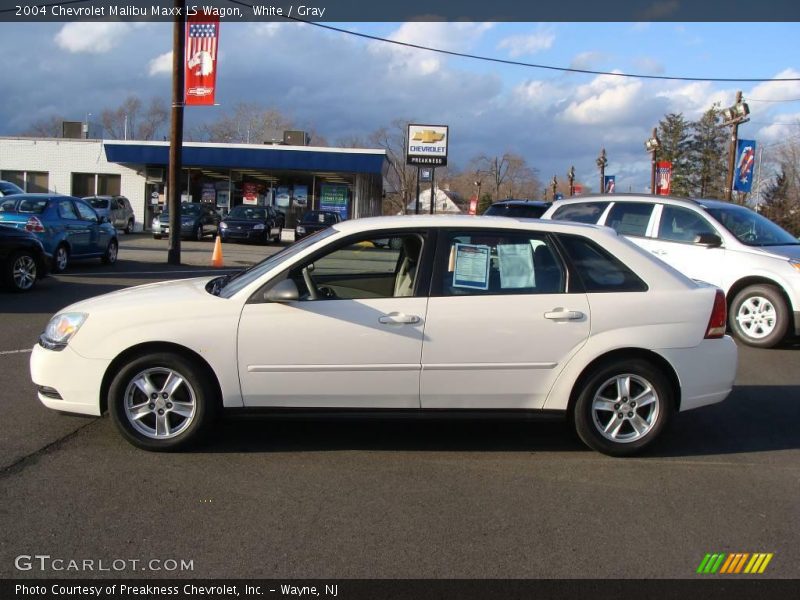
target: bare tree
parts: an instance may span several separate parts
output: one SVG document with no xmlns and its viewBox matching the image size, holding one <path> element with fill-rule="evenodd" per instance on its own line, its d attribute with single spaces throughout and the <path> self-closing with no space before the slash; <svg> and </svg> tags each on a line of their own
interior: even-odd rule
<svg viewBox="0 0 800 600">
<path fill-rule="evenodd" d="M 59 138 L 63 137 L 63 128 L 62 124 L 65 119 L 62 115 L 55 115 L 34 121 L 23 134 L 24 136 L 37 137 L 42 137 Z"/>
<path fill-rule="evenodd" d="M 118 108 L 108 108 L 103 110 L 100 117 L 101 123 L 104 129 L 104 136 L 113 139 L 136 139 L 136 125 L 139 114 L 142 107 L 142 101 L 136 96 L 130 95 Z"/>
<path fill-rule="evenodd" d="M 152 140 L 157 139 L 168 121 L 169 117 L 169 110 L 164 100 L 154 96 L 151 100 L 146 112 L 142 115 L 141 124 L 136 132 L 135 139 L 148 140 Z"/>
<path fill-rule="evenodd" d="M 417 170 L 415 166 L 407 165 L 405 156 L 407 145 L 408 120 L 396 119 L 387 127 L 383 127 L 375 131 L 370 137 L 369 142 L 386 151 L 389 168 L 387 178 L 391 187 L 386 196 L 387 202 L 384 212 L 390 211 L 393 213 L 405 211 L 416 195 L 416 184 Z"/>
<path fill-rule="evenodd" d="M 199 138 L 214 142 L 241 143 L 253 143 L 258 144 L 283 140 L 283 132 L 294 128 L 291 119 L 275 108 L 269 108 L 253 103 L 240 103 L 234 106 L 233 111 L 224 115 L 214 122 L 202 124 L 198 127 L 197 134 Z"/>
</svg>

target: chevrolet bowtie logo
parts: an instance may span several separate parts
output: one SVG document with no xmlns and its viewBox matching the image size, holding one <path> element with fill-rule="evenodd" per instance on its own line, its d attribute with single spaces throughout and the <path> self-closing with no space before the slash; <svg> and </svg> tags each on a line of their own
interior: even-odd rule
<svg viewBox="0 0 800 600">
<path fill-rule="evenodd" d="M 417 131 L 412 138 L 413 141 L 420 141 L 423 143 L 433 143 L 442 141 L 446 135 L 443 133 L 438 133 L 433 130 L 423 130 L 421 131 Z"/>
</svg>

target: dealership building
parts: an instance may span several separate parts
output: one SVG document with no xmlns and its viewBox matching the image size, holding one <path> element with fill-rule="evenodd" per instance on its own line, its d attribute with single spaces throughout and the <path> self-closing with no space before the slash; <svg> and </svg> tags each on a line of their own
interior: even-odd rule
<svg viewBox="0 0 800 600">
<path fill-rule="evenodd" d="M 334 210 L 346 219 L 380 215 L 382 211 L 383 183 L 388 164 L 385 150 L 317 147 L 301 145 L 308 137 L 302 132 L 286 132 L 284 144 L 232 144 L 184 142 L 181 192 L 183 201 L 209 203 L 224 214 L 239 204 L 272 205 L 287 215 L 287 227 L 292 227 L 299 216 L 309 210 Z M 0 179 L 14 182 L 28 192 L 49 192 L 81 197 L 97 195 L 121 195 L 127 197 L 134 208 L 137 230 L 150 229 L 152 220 L 165 207 L 169 142 L 157 142 L 56 138 L 0 137 Z"/>
</svg>

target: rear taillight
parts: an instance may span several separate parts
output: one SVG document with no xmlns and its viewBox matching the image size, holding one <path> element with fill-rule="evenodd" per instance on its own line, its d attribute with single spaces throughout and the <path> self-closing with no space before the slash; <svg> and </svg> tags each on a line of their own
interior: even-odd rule
<svg viewBox="0 0 800 600">
<path fill-rule="evenodd" d="M 41 221 L 37 217 L 31 216 L 28 220 L 26 224 L 25 229 L 30 232 L 40 233 L 46 231 Z"/>
<path fill-rule="evenodd" d="M 705 337 L 705 339 L 716 339 L 721 338 L 725 335 L 727 318 L 727 307 L 724 292 L 718 289 L 715 296 L 714 302 Z"/>
</svg>

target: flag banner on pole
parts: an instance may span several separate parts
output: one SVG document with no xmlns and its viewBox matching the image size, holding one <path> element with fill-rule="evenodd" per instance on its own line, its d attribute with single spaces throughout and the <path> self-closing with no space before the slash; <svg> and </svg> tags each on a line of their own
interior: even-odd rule
<svg viewBox="0 0 800 600">
<path fill-rule="evenodd" d="M 672 164 L 668 161 L 660 161 L 657 163 L 656 178 L 656 195 L 670 195 L 671 185 Z"/>
<path fill-rule="evenodd" d="M 470 199 L 469 203 L 469 207 L 468 214 L 471 215 L 476 215 L 477 211 L 478 201 L 478 197 L 477 195 L 473 195 Z"/>
<path fill-rule="evenodd" d="M 737 145 L 737 150 L 735 166 L 733 189 L 742 192 L 750 193 L 752 186 L 755 162 L 755 156 L 756 142 L 752 140 L 747 140 L 739 139 Z"/>
<path fill-rule="evenodd" d="M 186 28 L 185 85 L 184 105 L 215 105 L 216 79 L 219 33 L 219 16 L 201 13 L 187 17 Z"/>
<path fill-rule="evenodd" d="M 615 193 L 615 175 L 604 175 L 604 191 L 608 194 Z"/>
</svg>

